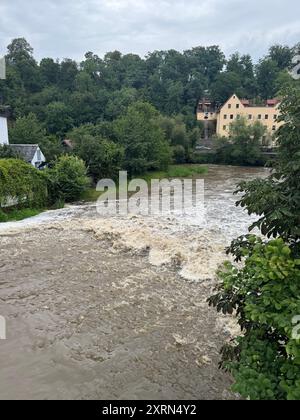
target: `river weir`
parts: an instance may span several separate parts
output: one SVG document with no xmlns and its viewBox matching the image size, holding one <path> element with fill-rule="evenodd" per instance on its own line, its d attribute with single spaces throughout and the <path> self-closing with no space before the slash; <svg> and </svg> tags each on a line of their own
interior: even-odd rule
<svg viewBox="0 0 300 420">
<path fill-rule="evenodd" d="M 126 216 L 98 216 L 95 204 L 84 204 L 44 213 L 37 217 L 20 222 L 0 224 L 0 315 L 6 319 L 6 340 L 0 340 L 0 399 L 234 399 L 239 397 L 230 392 L 231 377 L 218 369 L 220 347 L 238 331 L 234 318 L 218 315 L 206 302 L 216 283 L 215 272 L 226 256 L 224 250 L 233 238 L 245 233 L 252 220 L 245 211 L 235 206 L 236 198 L 233 193 L 239 181 L 267 176 L 268 171 L 262 168 L 243 168 L 212 165 L 203 177 L 205 182 L 205 215 L 140 216 L 130 214 Z"/>
</svg>

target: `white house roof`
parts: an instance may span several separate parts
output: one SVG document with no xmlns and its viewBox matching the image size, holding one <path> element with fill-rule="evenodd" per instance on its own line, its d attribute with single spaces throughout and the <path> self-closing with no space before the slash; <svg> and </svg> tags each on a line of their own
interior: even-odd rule
<svg viewBox="0 0 300 420">
<path fill-rule="evenodd" d="M 36 152 L 39 148 L 39 145 L 35 144 L 10 144 L 10 147 L 26 161 L 26 162 L 31 163 L 34 157 Z"/>
</svg>

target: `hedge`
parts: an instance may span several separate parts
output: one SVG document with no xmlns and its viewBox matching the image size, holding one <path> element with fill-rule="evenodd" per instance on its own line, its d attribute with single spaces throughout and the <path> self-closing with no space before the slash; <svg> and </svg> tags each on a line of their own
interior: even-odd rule
<svg viewBox="0 0 300 420">
<path fill-rule="evenodd" d="M 39 171 L 32 166 L 19 159 L 0 159 L 0 207 L 4 208 L 5 207 L 14 206 L 20 208 L 32 207 L 39 208 L 45 207 L 47 204 L 47 181 L 45 175 L 40 171 Z"/>
</svg>

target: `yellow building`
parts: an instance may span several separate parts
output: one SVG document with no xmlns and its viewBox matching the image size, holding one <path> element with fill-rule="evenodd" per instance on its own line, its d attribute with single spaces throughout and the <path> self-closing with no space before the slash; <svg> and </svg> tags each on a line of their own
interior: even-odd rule
<svg viewBox="0 0 300 420">
<path fill-rule="evenodd" d="M 274 141 L 274 134 L 282 122 L 276 122 L 280 112 L 279 108 L 280 102 L 278 99 L 272 99 L 265 101 L 265 106 L 257 106 L 251 105 L 249 100 L 239 99 L 237 95 L 233 94 L 223 106 L 219 107 L 207 99 L 202 99 L 199 103 L 197 113 L 197 120 L 205 122 L 205 136 L 208 137 L 213 131 L 219 136 L 228 136 L 229 132 L 230 124 L 239 118 L 244 117 L 250 124 L 256 121 L 260 121 L 267 129 L 267 135 L 265 139 L 263 139 L 266 144 L 271 146 Z"/>
</svg>

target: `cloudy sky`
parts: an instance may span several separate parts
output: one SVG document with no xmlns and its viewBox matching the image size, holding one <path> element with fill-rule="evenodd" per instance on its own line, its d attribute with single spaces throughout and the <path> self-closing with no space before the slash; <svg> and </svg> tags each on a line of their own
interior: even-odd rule
<svg viewBox="0 0 300 420">
<path fill-rule="evenodd" d="M 88 50 L 102 56 L 106 51 L 119 50 L 125 53 L 132 52 L 144 55 L 149 51 L 173 48 L 179 50 L 189 49 L 193 46 L 219 44 L 227 55 L 238 50 L 243 53 L 249 53 L 256 59 L 266 53 L 269 46 L 275 43 L 293 45 L 300 41 L 300 4 L 299 0 L 134 0 L 28 0 L 0 0 L 0 56 L 5 54 L 6 48 L 12 38 L 25 37 L 34 48 L 36 59 L 48 56 L 55 58 L 71 57 L 79 61 Z"/>
</svg>

